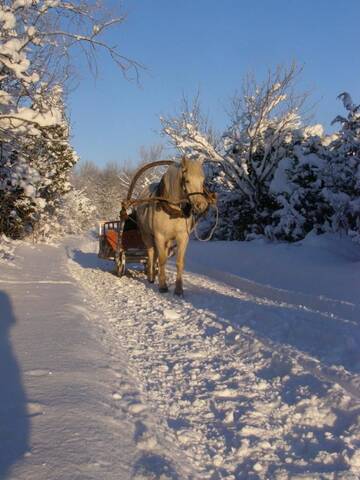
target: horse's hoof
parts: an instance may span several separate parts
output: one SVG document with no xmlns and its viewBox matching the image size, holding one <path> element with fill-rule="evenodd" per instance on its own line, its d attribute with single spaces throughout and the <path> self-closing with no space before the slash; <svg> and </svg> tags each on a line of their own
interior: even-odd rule
<svg viewBox="0 0 360 480">
<path fill-rule="evenodd" d="M 154 279 L 148 279 L 148 282 L 153 284 L 154 283 Z"/>
<path fill-rule="evenodd" d="M 159 291 L 160 293 L 164 293 L 168 292 L 168 287 L 166 286 L 164 287 L 159 287 Z"/>
<path fill-rule="evenodd" d="M 174 295 L 182 297 L 184 296 L 184 293 L 182 289 L 175 289 L 174 291 Z"/>
</svg>

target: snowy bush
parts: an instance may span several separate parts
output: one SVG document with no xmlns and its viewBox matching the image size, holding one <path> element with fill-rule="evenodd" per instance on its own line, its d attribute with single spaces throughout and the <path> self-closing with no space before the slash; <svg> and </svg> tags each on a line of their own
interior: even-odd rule
<svg viewBox="0 0 360 480">
<path fill-rule="evenodd" d="M 52 214 L 44 213 L 35 228 L 33 234 L 36 241 L 47 241 L 55 240 L 66 234 L 79 234 L 85 232 L 95 225 L 98 217 L 96 208 L 91 200 L 82 192 L 73 188 L 64 195 L 58 203 L 56 210 Z"/>
<path fill-rule="evenodd" d="M 299 130 L 293 137 L 293 147 L 291 152 L 280 161 L 270 184 L 270 191 L 274 196 L 279 207 L 272 215 L 272 223 L 267 229 L 266 233 L 268 237 L 294 241 L 302 238 L 309 232 L 313 230 L 318 234 L 328 230 L 331 213 L 331 207 L 323 194 L 325 186 L 324 175 L 324 169 L 328 161 L 327 139 L 323 135 L 323 128 L 319 125 Z"/>
<path fill-rule="evenodd" d="M 270 230 L 271 237 L 289 240 L 296 240 L 302 238 L 309 232 L 321 233 L 329 231 L 346 233 L 358 241 L 360 237 L 360 124 L 359 107 L 354 105 L 349 94 L 344 93 L 339 96 L 348 112 L 347 118 L 339 116 L 334 120 L 341 123 L 340 131 L 330 136 L 324 135 L 321 127 L 313 128 L 303 128 L 301 138 L 295 143 L 292 156 L 283 160 L 274 175 L 271 186 L 271 190 L 280 205 L 280 209 L 273 213 L 275 223 Z"/>
<path fill-rule="evenodd" d="M 340 123 L 341 128 L 330 145 L 330 158 L 325 172 L 325 176 L 328 188 L 324 191 L 324 195 L 334 211 L 331 217 L 331 227 L 333 231 L 344 231 L 354 238 L 355 241 L 360 241 L 360 105 L 354 105 L 349 93 L 343 93 L 338 96 L 343 102 L 344 106 L 347 111 L 347 117 L 337 116 L 333 123 Z"/>
</svg>

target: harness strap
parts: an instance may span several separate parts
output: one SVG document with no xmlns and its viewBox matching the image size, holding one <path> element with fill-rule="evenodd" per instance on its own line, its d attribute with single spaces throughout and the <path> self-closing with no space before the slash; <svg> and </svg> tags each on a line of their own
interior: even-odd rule
<svg viewBox="0 0 360 480">
<path fill-rule="evenodd" d="M 165 200 L 163 201 L 159 201 L 157 207 L 158 209 L 162 209 L 164 211 L 172 218 L 180 218 L 185 217 L 184 211 L 186 207 L 181 204 L 177 205 L 172 204 Z M 161 179 L 155 191 L 155 195 L 160 198 L 164 198 L 165 188 L 163 179 Z M 189 216 L 191 212 L 190 210 Z"/>
<path fill-rule="evenodd" d="M 161 196 L 157 196 L 140 199 L 129 199 L 122 201 L 122 206 L 121 210 L 125 210 L 125 211 L 129 208 L 133 206 L 138 206 L 143 204 L 150 203 L 163 202 L 171 206 L 180 207 L 189 203 L 188 199 L 184 199 L 177 201 L 171 201 Z M 216 205 L 216 201 L 217 197 L 216 193 L 211 192 L 207 191 L 205 192 L 195 192 L 191 194 L 188 194 L 188 196 L 195 195 L 200 195 L 204 196 L 207 201 L 210 205 Z"/>
</svg>

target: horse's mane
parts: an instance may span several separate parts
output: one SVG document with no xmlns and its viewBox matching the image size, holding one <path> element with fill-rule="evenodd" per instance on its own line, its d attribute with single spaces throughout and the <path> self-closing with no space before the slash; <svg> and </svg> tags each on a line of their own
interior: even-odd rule
<svg viewBox="0 0 360 480">
<path fill-rule="evenodd" d="M 171 165 L 164 174 L 155 192 L 157 196 L 163 197 L 171 201 L 176 201 L 180 200 L 182 196 L 181 191 L 181 184 L 180 165 Z"/>
<path fill-rule="evenodd" d="M 199 191 L 202 186 L 202 182 L 197 181 L 204 179 L 202 168 L 202 164 L 195 160 L 190 160 L 183 158 L 182 163 L 170 165 L 162 178 L 156 190 L 156 195 L 167 199 L 175 203 L 188 197 L 184 192 L 182 175 L 183 177 L 183 168 L 187 174 L 186 181 L 190 183 L 194 182 L 192 187 L 194 191 Z"/>
</svg>

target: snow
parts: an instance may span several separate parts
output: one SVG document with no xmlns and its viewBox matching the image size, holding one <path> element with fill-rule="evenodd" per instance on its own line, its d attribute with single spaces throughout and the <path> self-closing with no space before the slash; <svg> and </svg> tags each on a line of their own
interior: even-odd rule
<svg viewBox="0 0 360 480">
<path fill-rule="evenodd" d="M 0 265 L 2 305 L 11 298 L 13 323 L 11 339 L 6 333 L 8 364 L 17 366 L 1 388 L 16 387 L 19 400 L 18 419 L 19 442 L 16 454 L 3 457 L 12 468 L 10 478 L 33 480 L 89 478 L 104 479 L 147 479 L 318 480 L 356 480 L 360 474 L 360 389 L 359 276 L 360 247 L 344 238 L 332 235 L 310 236 L 295 244 L 272 244 L 265 241 L 190 243 L 185 278 L 185 297 L 180 299 L 170 294 L 159 294 L 156 285 L 149 285 L 138 269 L 119 279 L 112 274 L 113 263 L 97 259 L 96 243 L 91 237 L 70 239 L 56 248 L 22 246 L 17 250 L 19 270 Z M 173 264 L 169 266 L 170 283 L 174 284 L 175 272 Z M 0 412 L 11 401 L 0 397 Z"/>
<path fill-rule="evenodd" d="M 16 23 L 16 20 L 14 15 L 10 12 L 3 9 L 0 9 L 0 22 L 3 23 L 3 28 L 9 30 L 15 27 Z"/>
<path fill-rule="evenodd" d="M 319 168 L 323 167 L 324 163 L 325 163 L 320 157 L 315 154 L 310 154 L 306 155 L 301 156 L 303 157 L 298 156 L 299 160 L 299 165 L 308 165 L 314 167 Z"/>
<path fill-rule="evenodd" d="M 108 356 L 98 339 L 101 332 L 87 319 L 92 313 L 89 308 L 83 308 L 84 297 L 64 269 L 66 259 L 65 250 L 46 246 L 37 247 L 23 246 L 17 250 L 17 269 L 1 266 L 0 308 L 2 323 L 0 353 L 2 372 L 0 383 L 1 392 L 0 407 L 0 436 L 1 440 L 0 465 L 0 478 L 25 480 L 56 479 L 68 480 L 78 478 L 114 478 L 108 470 L 117 469 L 121 478 L 129 478 L 127 463 L 134 450 L 125 413 L 117 408 L 111 399 L 111 390 L 130 376 L 122 368 L 120 377 L 116 376 L 116 359 Z"/>
<path fill-rule="evenodd" d="M 15 258 L 14 252 L 15 250 L 15 242 L 9 239 L 3 234 L 1 235 L 0 236 L 0 264 L 2 263 L 6 263 L 9 265 L 13 265 L 13 263 L 12 263 Z"/>
<path fill-rule="evenodd" d="M 32 3 L 32 0 L 15 0 L 13 3 L 13 9 L 23 8 L 26 7 L 30 7 Z"/>
<path fill-rule="evenodd" d="M 164 309 L 163 313 L 165 318 L 169 320 L 175 320 L 179 318 L 180 318 L 180 314 L 174 310 L 170 309 Z"/>
<path fill-rule="evenodd" d="M 191 264 L 190 268 L 196 272 L 212 274 L 211 276 L 220 279 L 224 277 L 224 271 L 233 275 L 226 275 L 228 281 L 232 281 L 239 286 L 264 291 L 269 288 L 287 295 L 314 296 L 320 301 L 332 301 L 340 305 L 348 305 L 354 307 L 358 302 L 358 292 L 356 286 L 360 284 L 360 248 L 345 236 L 330 234 L 325 234 L 320 236 L 310 233 L 304 240 L 293 243 L 280 242 L 274 243 L 263 240 L 258 240 L 250 242 L 213 242 L 211 246 L 211 261 L 209 266 L 207 251 L 201 244 L 193 242 L 190 254 Z M 222 253 L 226 250 L 226 256 Z M 237 274 L 241 271 L 241 277 Z"/>
<path fill-rule="evenodd" d="M 286 171 L 291 169 L 292 159 L 286 157 L 280 161 L 274 175 L 269 187 L 270 192 L 275 193 L 281 193 L 286 192 L 290 194 L 293 192 L 295 186 L 289 180 Z"/>
<path fill-rule="evenodd" d="M 11 97 L 8 92 L 5 91 L 0 89 L 0 104 L 5 105 L 11 103 Z"/>
<path fill-rule="evenodd" d="M 310 137 L 315 136 L 321 137 L 320 138 L 324 136 L 324 127 L 320 124 L 314 124 L 316 125 L 311 125 L 306 127 L 303 129 L 305 138 L 306 137 Z"/>
<path fill-rule="evenodd" d="M 24 122 L 30 122 L 35 124 L 41 127 L 47 127 L 56 125 L 61 123 L 61 112 L 55 109 L 42 113 L 36 111 L 30 108 L 25 107 L 17 108 L 17 113 L 12 113 L 9 119 L 4 116 L 1 120 L 1 125 L 5 128 L 7 125 L 13 128 L 21 127 Z"/>
</svg>

